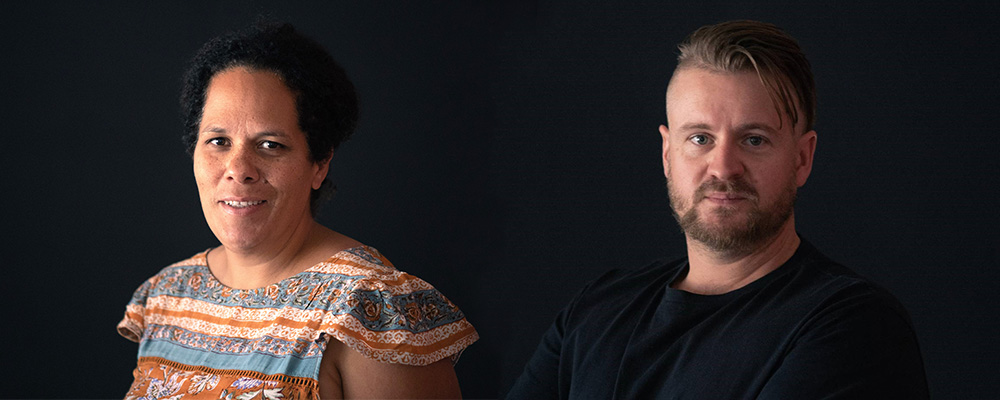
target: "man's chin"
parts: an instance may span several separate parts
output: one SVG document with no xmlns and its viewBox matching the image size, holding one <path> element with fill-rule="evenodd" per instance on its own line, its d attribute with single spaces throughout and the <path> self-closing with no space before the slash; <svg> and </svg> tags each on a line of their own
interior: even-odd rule
<svg viewBox="0 0 1000 400">
<path fill-rule="evenodd" d="M 733 227 L 729 228 L 697 226 L 685 231 L 690 236 L 699 241 L 703 241 L 727 243 L 741 241 L 750 235 L 744 229 Z"/>
<path fill-rule="evenodd" d="M 734 214 L 724 215 L 713 214 L 700 218 L 692 224 L 692 227 L 704 232 L 713 236 L 741 236 L 744 232 L 749 230 L 752 224 L 748 215 L 742 214 Z"/>
<path fill-rule="evenodd" d="M 730 215 L 722 216 L 714 213 L 706 218 L 699 218 L 681 227 L 689 238 L 714 251 L 725 253 L 741 253 L 746 249 L 754 246 L 759 239 L 760 233 L 754 231 L 755 223 L 750 223 L 750 217 L 746 215 Z"/>
<path fill-rule="evenodd" d="M 749 235 L 743 234 L 735 234 L 731 231 L 725 232 L 699 232 L 694 231 L 687 232 L 687 236 L 695 242 L 716 253 L 728 257 L 738 257 L 749 253 L 758 246 L 757 240 Z"/>
</svg>

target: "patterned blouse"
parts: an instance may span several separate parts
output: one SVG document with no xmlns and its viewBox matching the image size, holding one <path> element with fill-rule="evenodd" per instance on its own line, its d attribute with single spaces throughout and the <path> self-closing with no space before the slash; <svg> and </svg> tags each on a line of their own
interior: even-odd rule
<svg viewBox="0 0 1000 400">
<path fill-rule="evenodd" d="M 344 250 L 298 274 L 263 288 L 244 290 L 227 287 L 214 278 L 206 263 L 207 251 L 167 267 L 141 285 L 126 308 L 125 318 L 117 325 L 120 335 L 139 343 L 138 363 L 127 399 L 223 398 L 228 399 L 290 399 L 318 398 L 318 376 L 321 358 L 331 336 L 369 358 L 382 362 L 421 366 L 449 357 L 455 362 L 462 351 L 479 337 L 460 310 L 427 282 L 398 270 L 374 248 L 361 246 Z"/>
</svg>

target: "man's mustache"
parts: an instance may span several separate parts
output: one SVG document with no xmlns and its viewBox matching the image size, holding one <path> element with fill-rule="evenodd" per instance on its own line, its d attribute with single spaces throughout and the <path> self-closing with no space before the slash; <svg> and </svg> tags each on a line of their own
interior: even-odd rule
<svg viewBox="0 0 1000 400">
<path fill-rule="evenodd" d="M 757 193 L 752 185 L 742 179 L 724 181 L 716 179 L 705 182 L 699 186 L 694 195 L 696 202 L 700 201 L 705 198 L 707 193 L 716 193 L 720 194 L 733 195 L 746 198 L 756 204 L 758 197 Z"/>
</svg>

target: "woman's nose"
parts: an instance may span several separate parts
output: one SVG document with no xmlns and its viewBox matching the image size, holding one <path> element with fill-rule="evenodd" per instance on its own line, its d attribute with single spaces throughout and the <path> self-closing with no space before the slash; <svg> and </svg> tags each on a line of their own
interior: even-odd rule
<svg viewBox="0 0 1000 400">
<path fill-rule="evenodd" d="M 239 183 L 252 183 L 258 181 L 260 174 L 257 164 L 256 155 L 251 151 L 238 148 L 235 148 L 230 151 L 226 166 L 226 179 L 233 180 Z"/>
</svg>

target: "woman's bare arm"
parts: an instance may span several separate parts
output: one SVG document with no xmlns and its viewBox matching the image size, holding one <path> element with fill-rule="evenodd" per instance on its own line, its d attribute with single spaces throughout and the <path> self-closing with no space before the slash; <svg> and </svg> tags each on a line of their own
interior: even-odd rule
<svg viewBox="0 0 1000 400">
<path fill-rule="evenodd" d="M 337 340 L 332 338 L 324 354 L 319 376 L 320 394 L 322 398 L 434 399 L 461 399 L 461 391 L 450 359 L 446 358 L 426 366 L 417 366 L 383 363 L 368 358 Z"/>
</svg>

